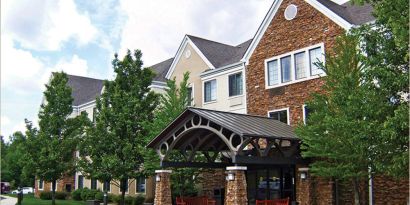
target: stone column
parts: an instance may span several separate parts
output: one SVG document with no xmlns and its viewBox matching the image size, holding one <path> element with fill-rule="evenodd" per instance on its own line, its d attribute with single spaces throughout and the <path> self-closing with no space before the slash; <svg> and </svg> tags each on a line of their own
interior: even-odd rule
<svg viewBox="0 0 410 205">
<path fill-rule="evenodd" d="M 246 176 L 245 172 L 248 168 L 245 166 L 233 166 L 231 167 L 227 167 L 227 176 L 226 178 L 227 182 L 225 198 L 225 205 L 248 205 L 247 192 Z"/>
<path fill-rule="evenodd" d="M 170 176 L 172 172 L 171 170 L 157 170 L 155 171 L 156 175 L 155 180 L 156 180 L 155 197 L 154 205 L 172 205 L 171 185 Z"/>
</svg>

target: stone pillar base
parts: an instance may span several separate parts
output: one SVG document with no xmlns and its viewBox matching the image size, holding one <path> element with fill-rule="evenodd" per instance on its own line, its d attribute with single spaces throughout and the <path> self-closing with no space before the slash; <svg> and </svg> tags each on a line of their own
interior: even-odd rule
<svg viewBox="0 0 410 205">
<path fill-rule="evenodd" d="M 155 173 L 156 173 L 155 182 L 156 180 L 155 197 L 154 204 L 157 205 L 172 205 L 171 185 L 171 181 L 170 176 L 172 172 L 171 170 L 156 170 Z"/>
<path fill-rule="evenodd" d="M 245 172 L 248 168 L 244 166 L 234 166 L 232 167 L 227 167 L 227 174 L 226 178 L 227 182 L 225 198 L 225 205 L 248 205 L 247 192 L 246 176 Z"/>
</svg>

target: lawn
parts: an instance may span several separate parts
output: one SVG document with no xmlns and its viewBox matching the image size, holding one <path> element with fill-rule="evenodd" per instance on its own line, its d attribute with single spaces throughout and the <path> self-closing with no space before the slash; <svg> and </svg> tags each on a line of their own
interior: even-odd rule
<svg viewBox="0 0 410 205">
<path fill-rule="evenodd" d="M 33 194 L 28 194 L 24 196 L 22 205 L 51 205 L 53 201 L 49 200 L 42 200 L 38 198 L 35 198 Z M 66 200 L 56 200 L 56 205 L 85 205 L 86 203 L 82 201 Z M 7 196 L 16 197 L 15 193 L 14 195 L 11 194 Z"/>
</svg>

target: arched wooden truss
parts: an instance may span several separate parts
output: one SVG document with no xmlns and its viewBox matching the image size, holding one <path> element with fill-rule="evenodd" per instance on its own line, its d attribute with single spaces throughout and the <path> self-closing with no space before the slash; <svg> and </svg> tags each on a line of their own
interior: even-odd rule
<svg viewBox="0 0 410 205">
<path fill-rule="evenodd" d="M 148 145 L 148 147 L 154 148 L 160 157 L 163 166 L 202 166 L 206 167 L 213 166 L 226 166 L 232 164 L 294 164 L 301 160 L 299 153 L 299 145 L 300 141 L 294 136 L 291 127 L 271 119 L 253 116 L 222 112 L 193 108 L 189 108 Z M 279 133 L 284 133 L 283 136 L 277 136 Z"/>
</svg>

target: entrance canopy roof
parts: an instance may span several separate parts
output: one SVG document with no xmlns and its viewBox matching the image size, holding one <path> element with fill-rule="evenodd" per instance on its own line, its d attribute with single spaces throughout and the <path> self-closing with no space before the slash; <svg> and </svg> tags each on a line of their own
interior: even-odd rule
<svg viewBox="0 0 410 205">
<path fill-rule="evenodd" d="M 300 159 L 299 150 L 300 141 L 293 131 L 292 127 L 282 122 L 265 117 L 211 110 L 189 107 L 146 146 L 155 149 L 160 156 L 163 166 L 174 166 L 176 165 L 193 166 L 199 163 L 221 163 L 225 165 L 233 164 L 294 164 Z"/>
</svg>

